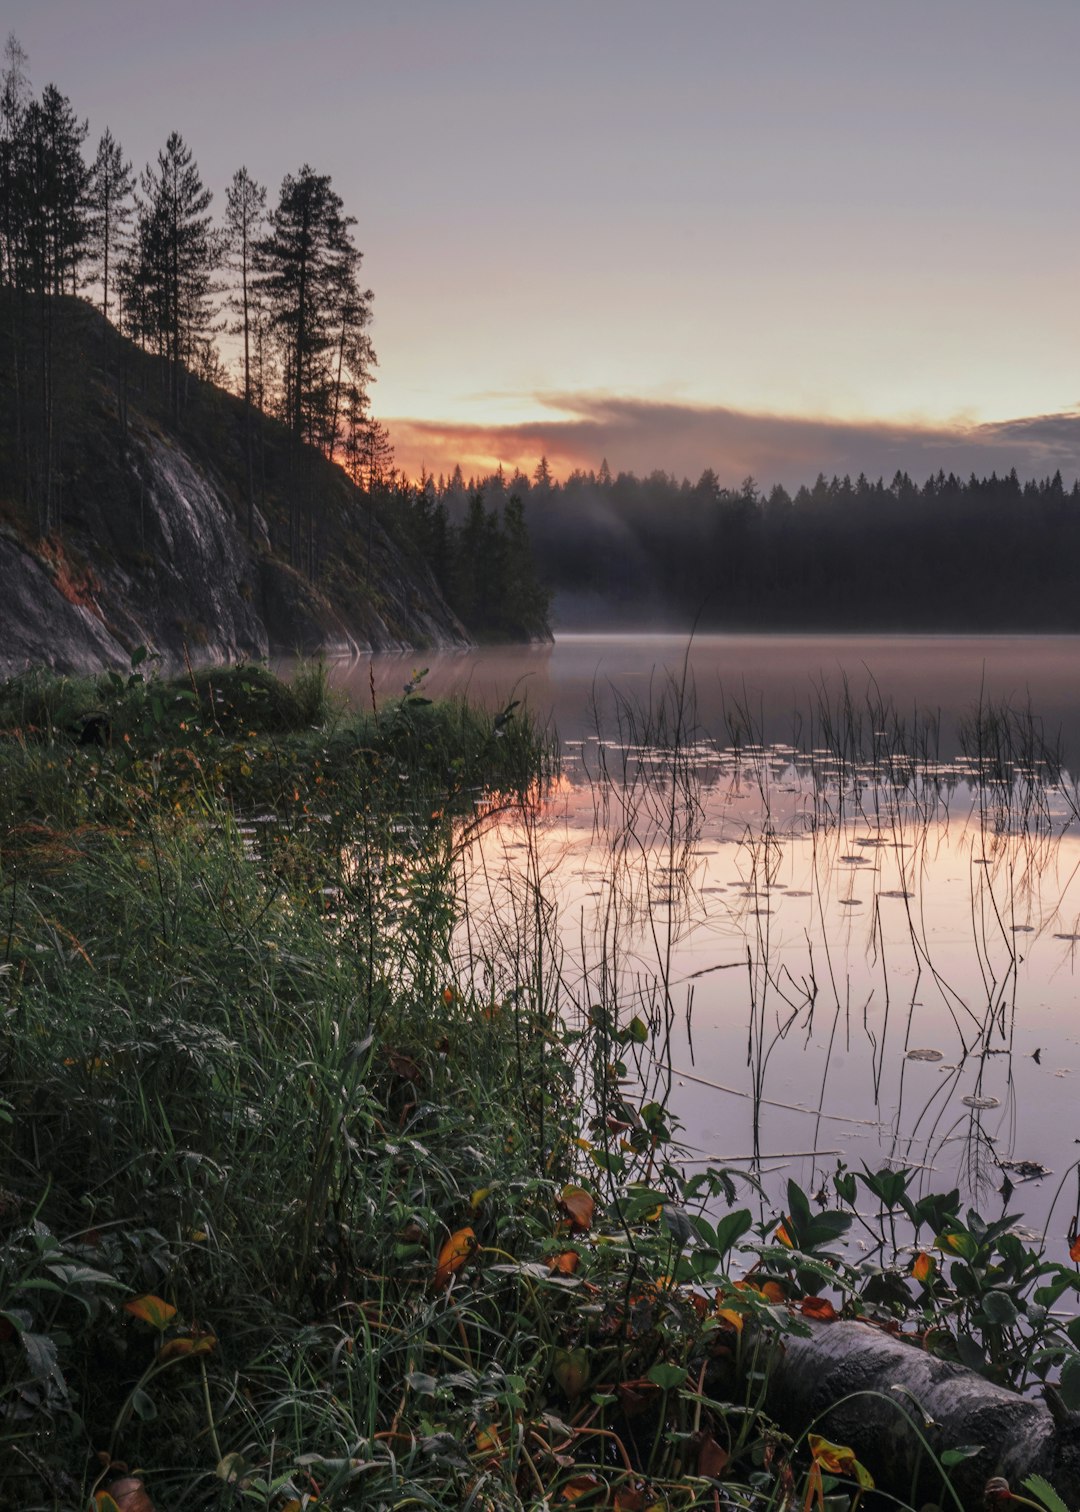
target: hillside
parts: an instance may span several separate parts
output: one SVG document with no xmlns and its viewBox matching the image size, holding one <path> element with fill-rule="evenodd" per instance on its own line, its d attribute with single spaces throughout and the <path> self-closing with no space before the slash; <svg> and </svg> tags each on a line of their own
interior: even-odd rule
<svg viewBox="0 0 1080 1512">
<path fill-rule="evenodd" d="M 22 313 L 9 289 L 0 292 L 0 676 L 37 662 L 73 672 L 125 665 L 140 644 L 160 654 L 165 666 L 300 653 L 344 654 L 417 645 L 466 645 L 470 637 L 443 599 L 428 568 L 397 526 L 389 499 L 380 509 L 341 470 L 309 447 L 300 452 L 281 424 L 258 414 L 253 419 L 250 529 L 244 405 L 221 388 L 187 374 L 179 416 L 169 403 L 160 360 L 121 338 L 85 301 L 51 299 L 54 350 L 49 367 L 49 450 L 34 431 L 38 375 L 18 342 Z M 60 528 L 39 536 L 40 494 L 47 487 Z M 48 482 L 25 459 L 49 456 Z"/>
</svg>

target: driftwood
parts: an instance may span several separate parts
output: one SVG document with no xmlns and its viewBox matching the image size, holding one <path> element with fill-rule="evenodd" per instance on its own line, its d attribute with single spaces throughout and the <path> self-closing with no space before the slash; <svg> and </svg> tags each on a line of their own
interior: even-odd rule
<svg viewBox="0 0 1080 1512">
<path fill-rule="evenodd" d="M 1080 1507 L 1080 1416 L 1066 1412 L 1051 1392 L 1046 1401 L 1024 1397 L 993 1384 L 969 1369 L 937 1359 L 920 1348 L 860 1322 L 812 1323 L 810 1337 L 786 1336 L 770 1365 L 766 1409 L 782 1427 L 796 1435 L 808 1429 L 854 1449 L 880 1486 L 902 1499 L 956 1507 L 931 1456 L 920 1440 L 920 1433 L 936 1454 L 951 1448 L 982 1446 L 978 1454 L 952 1467 L 947 1474 L 965 1509 L 981 1509 L 987 1479 L 1003 1476 L 1018 1493 L 1025 1477 L 1036 1473 L 1046 1478 L 1071 1507 Z"/>
</svg>

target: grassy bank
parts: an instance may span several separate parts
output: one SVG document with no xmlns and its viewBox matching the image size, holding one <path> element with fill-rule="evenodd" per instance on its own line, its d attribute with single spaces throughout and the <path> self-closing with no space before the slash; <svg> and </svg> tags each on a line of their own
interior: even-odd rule
<svg viewBox="0 0 1080 1512">
<path fill-rule="evenodd" d="M 487 977 L 452 948 L 460 914 L 456 847 L 479 798 L 529 807 L 552 765 L 545 737 L 515 708 L 496 714 L 426 703 L 415 677 L 392 702 L 359 714 L 335 709 L 318 668 L 285 687 L 257 668 L 208 673 L 166 684 L 135 670 L 94 683 L 30 675 L 0 689 L 0 1486 L 10 1507 L 118 1509 L 432 1507 L 781 1507 L 827 1492 L 846 1508 L 862 1493 L 853 1456 L 810 1457 L 762 1413 L 769 1341 L 839 1311 L 912 1319 L 1003 1377 L 1029 1367 L 1034 1336 L 1044 1369 L 1070 1369 L 1071 1337 L 1031 1300 L 1040 1284 L 1065 1295 L 1076 1272 L 1040 1261 L 1001 1228 L 960 1217 L 957 1196 L 911 1202 L 904 1173 L 838 1174 L 818 1213 L 792 1184 L 785 1214 L 753 1216 L 725 1171 L 683 1175 L 668 1109 L 640 1094 L 650 1026 L 607 1001 L 569 1007 L 529 937 Z M 869 1192 L 883 1240 L 871 1263 L 846 1260 L 837 1246 Z M 896 1220 L 913 1222 L 921 1247 L 914 1259 L 895 1240 Z"/>
</svg>

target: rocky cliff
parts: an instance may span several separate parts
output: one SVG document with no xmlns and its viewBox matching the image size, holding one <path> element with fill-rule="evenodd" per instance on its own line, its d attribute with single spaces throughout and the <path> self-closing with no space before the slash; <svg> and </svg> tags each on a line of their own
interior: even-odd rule
<svg viewBox="0 0 1080 1512">
<path fill-rule="evenodd" d="M 372 649 L 469 644 L 467 634 L 441 597 L 428 569 L 371 512 L 370 500 L 322 456 L 301 456 L 280 425 L 258 417 L 254 501 L 249 528 L 246 425 L 242 404 L 226 392 L 193 379 L 182 418 L 166 415 L 153 359 L 122 342 L 85 308 L 74 316 L 83 375 L 78 396 L 67 408 L 60 529 L 41 540 L 16 500 L 0 492 L 0 676 L 37 663 L 79 673 L 128 664 L 136 646 L 159 653 L 165 666 L 261 658 L 274 654 L 355 654 Z M 290 563 L 288 544 L 297 545 L 296 519 L 303 520 L 302 571 Z"/>
</svg>

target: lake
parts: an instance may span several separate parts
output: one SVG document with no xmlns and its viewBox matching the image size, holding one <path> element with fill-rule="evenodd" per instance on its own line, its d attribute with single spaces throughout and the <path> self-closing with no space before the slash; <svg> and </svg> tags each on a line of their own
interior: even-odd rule
<svg viewBox="0 0 1080 1512">
<path fill-rule="evenodd" d="M 989 1217 L 1008 1204 L 1060 1259 L 1077 1210 L 1080 1131 L 1074 1083 L 1080 1061 L 1080 827 L 1075 789 L 1055 763 L 1080 751 L 1080 639 L 1073 637 L 704 636 L 577 635 L 543 646 L 376 658 L 335 668 L 334 679 L 356 701 L 398 697 L 415 669 L 429 668 L 422 690 L 432 697 L 463 694 L 500 709 L 518 697 L 559 731 L 563 776 L 530 810 L 493 816 L 463 858 L 473 972 L 497 998 L 521 972 L 521 928 L 533 929 L 560 1012 L 569 1015 L 606 1000 L 649 1027 L 651 1055 L 637 1072 L 651 1086 L 669 1086 L 689 1164 L 711 1161 L 756 1175 L 774 1198 L 789 1175 L 815 1193 L 838 1167 L 916 1166 L 918 1193 L 957 1186 Z"/>
</svg>

